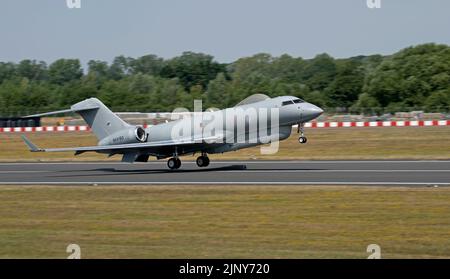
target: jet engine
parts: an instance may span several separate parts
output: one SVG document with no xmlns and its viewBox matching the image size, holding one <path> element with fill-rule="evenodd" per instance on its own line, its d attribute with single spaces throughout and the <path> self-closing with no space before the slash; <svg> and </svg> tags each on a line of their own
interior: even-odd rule
<svg viewBox="0 0 450 279">
<path fill-rule="evenodd" d="M 138 126 L 137 126 L 134 131 L 136 139 L 140 142 L 145 142 L 147 139 L 147 135 L 145 131 L 142 127 Z"/>
<path fill-rule="evenodd" d="M 148 135 L 144 128 L 140 126 L 136 126 L 134 127 L 130 127 L 126 129 L 121 130 L 103 139 L 99 142 L 99 145 L 114 145 L 123 144 L 142 143 L 147 141 Z"/>
</svg>

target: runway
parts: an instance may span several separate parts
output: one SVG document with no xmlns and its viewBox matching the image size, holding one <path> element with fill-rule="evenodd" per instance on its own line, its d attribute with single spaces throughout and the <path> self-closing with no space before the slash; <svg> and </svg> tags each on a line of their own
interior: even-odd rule
<svg viewBox="0 0 450 279">
<path fill-rule="evenodd" d="M 187 185 L 194 184 L 203 185 L 232 184 L 249 185 L 388 185 L 420 186 L 450 186 L 450 161 L 222 161 L 212 162 L 208 168 L 198 168 L 194 162 L 184 161 L 181 169 L 174 171 L 168 170 L 165 161 L 135 164 L 105 163 L 0 163 L 0 184 L 7 185 L 45 185 L 98 185 L 107 184 L 136 185 L 140 184 L 153 185 Z"/>
</svg>

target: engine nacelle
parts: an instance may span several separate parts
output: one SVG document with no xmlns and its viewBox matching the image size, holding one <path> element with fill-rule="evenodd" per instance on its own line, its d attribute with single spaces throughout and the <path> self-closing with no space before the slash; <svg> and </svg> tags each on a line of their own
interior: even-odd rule
<svg viewBox="0 0 450 279">
<path fill-rule="evenodd" d="M 135 137 L 139 142 L 146 142 L 147 138 L 147 134 L 145 130 L 142 127 L 138 126 L 137 126 L 134 131 Z"/>
<path fill-rule="evenodd" d="M 99 145 L 110 145 L 127 144 L 145 142 L 147 141 L 148 135 L 144 128 L 140 127 L 141 126 L 137 126 L 135 127 L 130 127 L 129 129 L 125 129 L 121 131 L 119 131 L 103 139 L 99 142 Z"/>
</svg>

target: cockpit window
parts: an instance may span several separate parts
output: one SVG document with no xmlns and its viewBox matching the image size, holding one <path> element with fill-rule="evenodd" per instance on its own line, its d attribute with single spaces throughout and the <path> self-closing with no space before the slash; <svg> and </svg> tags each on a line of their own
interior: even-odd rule
<svg viewBox="0 0 450 279">
<path fill-rule="evenodd" d="M 293 102 L 297 104 L 298 103 L 304 103 L 305 101 L 301 99 L 295 99 Z"/>
<path fill-rule="evenodd" d="M 282 102 L 282 106 L 284 106 L 293 104 L 295 103 L 291 100 L 287 101 Z"/>
</svg>

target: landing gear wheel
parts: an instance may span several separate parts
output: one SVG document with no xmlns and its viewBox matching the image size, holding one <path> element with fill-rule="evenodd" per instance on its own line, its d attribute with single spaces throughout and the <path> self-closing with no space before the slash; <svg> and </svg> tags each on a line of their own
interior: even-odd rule
<svg viewBox="0 0 450 279">
<path fill-rule="evenodd" d="M 201 156 L 197 158 L 196 162 L 199 168 L 200 167 L 207 167 L 209 165 L 210 161 L 210 159 L 206 156 Z"/>
<path fill-rule="evenodd" d="M 301 138 L 300 136 L 298 140 L 300 144 L 306 144 L 307 142 L 307 138 L 303 136 Z"/>
<path fill-rule="evenodd" d="M 210 161 L 209 157 L 205 156 L 204 157 L 205 161 L 204 162 L 203 167 L 205 167 L 209 166 L 210 162 Z"/>
<path fill-rule="evenodd" d="M 307 138 L 305 137 L 304 128 L 304 123 L 299 123 L 298 126 L 297 134 L 298 132 L 300 135 L 299 139 L 298 140 L 300 144 L 306 144 L 307 142 Z"/>
<path fill-rule="evenodd" d="M 169 169 L 173 170 L 177 169 L 181 167 L 181 160 L 177 158 L 172 158 L 168 160 L 167 164 L 169 168 Z"/>
</svg>

